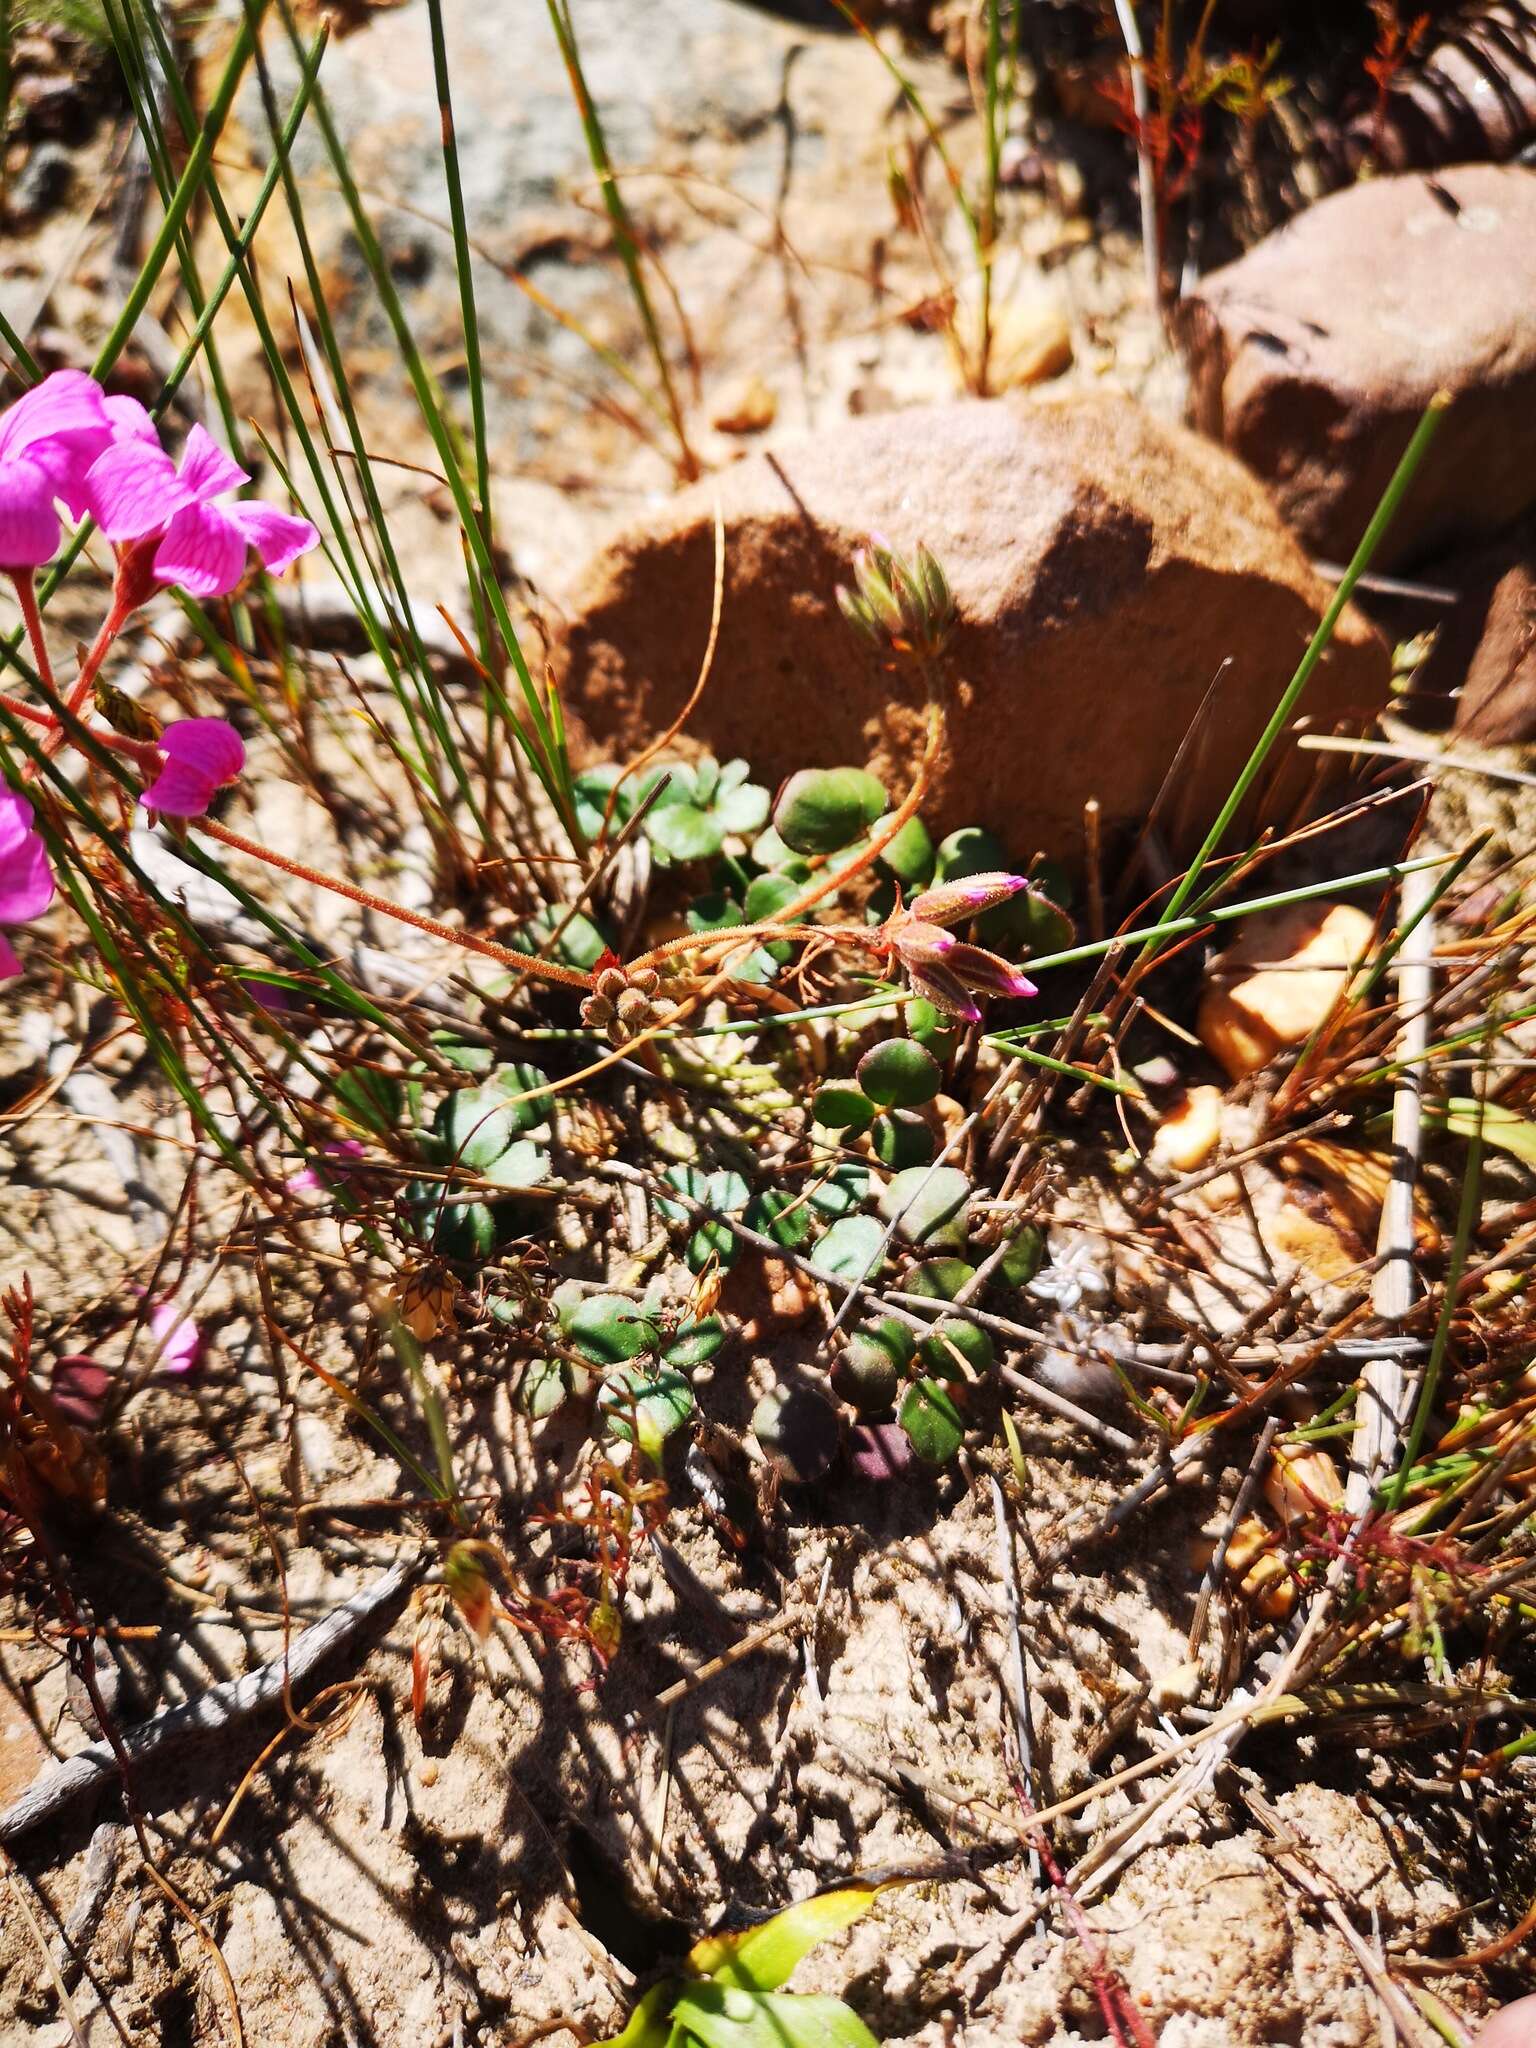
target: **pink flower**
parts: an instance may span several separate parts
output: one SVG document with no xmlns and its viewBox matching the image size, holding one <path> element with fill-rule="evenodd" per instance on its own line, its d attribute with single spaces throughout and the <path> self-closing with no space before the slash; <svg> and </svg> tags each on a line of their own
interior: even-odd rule
<svg viewBox="0 0 1536 2048">
<path fill-rule="evenodd" d="M 286 1190 L 291 1193 L 326 1190 L 336 1186 L 345 1186 L 353 1177 L 343 1164 L 324 1169 L 316 1162 L 304 1167 L 286 1181 Z M 323 1160 L 333 1162 L 355 1161 L 366 1157 L 366 1147 L 355 1139 L 343 1139 L 324 1144 L 321 1156 Z"/>
<path fill-rule="evenodd" d="M 177 817 L 204 816 L 218 788 L 239 776 L 246 760 L 243 744 L 231 724 L 217 718 L 195 718 L 179 721 L 165 729 L 157 743 L 163 759 L 158 775 L 143 791 L 140 802 L 149 810 Z"/>
<path fill-rule="evenodd" d="M 1037 992 L 1034 984 L 1015 967 L 987 949 L 959 942 L 945 926 L 1005 902 L 1028 886 L 1026 878 L 1002 874 L 982 874 L 922 892 L 887 922 L 884 935 L 915 993 L 931 1001 L 938 1010 L 969 1022 L 979 1021 L 981 1012 L 972 997 L 974 992 L 1013 998 L 1033 997 Z"/>
<path fill-rule="evenodd" d="M 33 809 L 26 799 L 0 785 L 0 924 L 25 922 L 42 915 L 53 899 L 55 885 L 44 842 L 32 825 Z M 0 932 L 0 980 L 13 977 L 21 971 L 21 963 L 4 935 Z"/>
<path fill-rule="evenodd" d="M 33 569 L 50 559 L 60 545 L 61 527 L 54 500 L 63 497 L 77 513 L 84 473 L 108 446 L 113 429 L 100 386 L 82 371 L 62 370 L 50 374 L 0 416 L 0 568 L 12 571 Z"/>
<path fill-rule="evenodd" d="M 89 508 L 112 542 L 157 542 L 151 567 L 157 580 L 179 584 L 195 597 L 215 597 L 233 590 L 245 574 L 248 552 L 254 548 L 264 568 L 278 574 L 319 541 L 314 525 L 259 500 L 217 503 L 251 479 L 199 424 L 191 427 L 179 470 L 134 416 L 122 407 L 113 422 L 117 437 L 92 465 L 84 482 Z"/>
<path fill-rule="evenodd" d="M 157 1360 L 160 1371 L 165 1375 L 181 1377 L 192 1372 L 200 1360 L 204 1345 L 204 1338 L 200 1326 L 190 1318 L 183 1317 L 173 1302 L 165 1302 L 154 1306 L 150 1319 L 150 1330 L 157 1346 Z"/>
</svg>

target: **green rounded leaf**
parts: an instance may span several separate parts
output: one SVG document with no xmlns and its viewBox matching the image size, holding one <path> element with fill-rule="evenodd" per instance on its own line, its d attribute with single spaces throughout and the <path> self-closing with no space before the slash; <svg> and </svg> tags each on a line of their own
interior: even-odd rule
<svg viewBox="0 0 1536 2048">
<path fill-rule="evenodd" d="M 898 1418 L 916 1454 L 930 1464 L 943 1464 L 955 1456 L 964 1441 L 965 1423 L 951 1391 L 934 1380 L 925 1378 L 912 1383 L 901 1401 Z"/>
<path fill-rule="evenodd" d="M 920 1354 L 926 1366 L 937 1378 L 952 1381 L 964 1376 L 954 1354 L 958 1353 L 979 1377 L 991 1370 L 995 1359 L 995 1347 L 989 1334 L 977 1325 L 957 1317 L 948 1317 L 940 1320 L 931 1336 L 922 1341 Z"/>
<path fill-rule="evenodd" d="M 933 878 L 936 855 L 931 835 L 920 816 L 912 816 L 900 829 L 878 855 L 878 863 L 913 892 L 926 887 Z"/>
<path fill-rule="evenodd" d="M 656 1347 L 659 1335 L 654 1323 L 638 1304 L 624 1296 L 598 1294 L 586 1296 L 561 1314 L 561 1321 L 573 1346 L 600 1367 L 620 1364 Z"/>
<path fill-rule="evenodd" d="M 819 1273 L 851 1283 L 863 1282 L 872 1276 L 882 1264 L 885 1232 L 876 1218 L 865 1215 L 849 1215 L 833 1223 L 818 1241 L 810 1255 L 810 1263 Z"/>
<path fill-rule="evenodd" d="M 588 916 L 578 910 L 574 915 L 564 906 L 546 906 L 518 927 L 515 942 L 519 948 L 536 953 L 547 952 L 555 961 L 589 972 L 607 948 L 609 942 Z M 549 941 L 558 929 L 560 936 L 551 947 Z"/>
<path fill-rule="evenodd" d="M 519 1405 L 534 1420 L 542 1419 L 557 1409 L 566 1399 L 571 1391 L 565 1366 L 562 1361 L 536 1357 L 528 1362 L 518 1390 Z"/>
<path fill-rule="evenodd" d="M 788 778 L 774 806 L 773 825 L 783 843 L 800 854 L 830 854 L 847 846 L 883 813 L 888 802 L 884 789 L 872 775 L 858 768 L 805 769 Z"/>
<path fill-rule="evenodd" d="M 822 1215 L 836 1218 L 864 1203 L 869 1191 L 870 1175 L 868 1168 L 854 1161 L 843 1161 L 834 1166 L 829 1173 L 815 1181 L 809 1190 L 807 1199 L 812 1207 Z"/>
<path fill-rule="evenodd" d="M 894 1109 L 882 1113 L 871 1126 L 871 1142 L 875 1156 L 881 1164 L 894 1171 L 931 1164 L 937 1150 L 937 1140 L 927 1121 L 916 1110 Z"/>
<path fill-rule="evenodd" d="M 939 1091 L 942 1073 L 931 1053 L 911 1038 L 892 1038 L 872 1047 L 858 1063 L 857 1080 L 864 1094 L 882 1107 L 911 1108 L 930 1101 Z"/>
<path fill-rule="evenodd" d="M 697 1405 L 685 1374 L 667 1367 L 652 1373 L 640 1367 L 628 1366 L 607 1375 L 597 1403 L 605 1417 L 608 1433 L 625 1442 L 637 1439 L 641 1449 L 652 1458 L 658 1457 L 663 1442 L 688 1423 Z"/>
<path fill-rule="evenodd" d="M 959 1034 L 957 1026 L 925 998 L 919 998 L 906 1005 L 905 1019 L 908 1035 L 927 1050 L 942 1066 L 952 1058 L 958 1044 Z"/>
<path fill-rule="evenodd" d="M 643 828 L 654 849 L 669 862 L 684 863 L 713 858 L 721 849 L 724 835 L 719 823 L 713 815 L 690 804 L 679 803 L 671 805 L 660 804 L 646 815 Z"/>
<path fill-rule="evenodd" d="M 938 846 L 935 859 L 935 875 L 938 882 L 947 882 L 976 875 L 1009 871 L 1009 857 L 1002 843 L 995 835 L 981 827 L 968 826 L 951 833 Z"/>
<path fill-rule="evenodd" d="M 682 1372 L 690 1373 L 715 1355 L 725 1342 L 725 1328 L 718 1316 L 711 1316 L 682 1327 L 661 1349 L 660 1355 L 663 1365 Z"/>
<path fill-rule="evenodd" d="M 897 1232 L 911 1244 L 960 1250 L 965 1245 L 969 1223 L 970 1183 L 964 1174 L 951 1166 L 912 1168 L 897 1174 L 880 1193 L 880 1213 L 888 1221 L 899 1218 Z"/>
<path fill-rule="evenodd" d="M 905 1291 L 929 1298 L 950 1301 L 956 1298 L 962 1287 L 975 1277 L 976 1268 L 965 1260 L 953 1257 L 940 1257 L 919 1262 L 906 1276 Z"/>
<path fill-rule="evenodd" d="M 770 1190 L 756 1197 L 748 1208 L 745 1220 L 748 1226 L 760 1234 L 770 1236 L 774 1242 L 787 1249 L 798 1248 L 810 1234 L 813 1214 L 808 1201 L 780 1190 Z"/>
<path fill-rule="evenodd" d="M 876 1113 L 875 1104 L 858 1088 L 846 1083 L 829 1083 L 817 1090 L 812 1103 L 812 1113 L 815 1121 L 827 1128 L 854 1131 L 862 1130 L 870 1124 Z"/>
<path fill-rule="evenodd" d="M 1025 1286 L 1039 1271 L 1044 1260 L 1045 1246 L 1044 1232 L 1039 1225 L 1031 1223 L 1023 1226 L 1016 1232 L 996 1270 L 1006 1285 L 1017 1288 Z"/>
<path fill-rule="evenodd" d="M 832 1365 L 830 1375 L 834 1391 L 862 1414 L 880 1414 L 892 1407 L 901 1386 L 905 1361 L 897 1357 L 895 1348 L 885 1342 L 876 1330 L 860 1329 L 852 1332 Z"/>
</svg>

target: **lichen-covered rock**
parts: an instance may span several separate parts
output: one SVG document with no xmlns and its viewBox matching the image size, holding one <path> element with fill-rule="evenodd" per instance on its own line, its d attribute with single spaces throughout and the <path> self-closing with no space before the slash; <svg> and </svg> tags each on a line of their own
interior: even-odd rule
<svg viewBox="0 0 1536 2048">
<path fill-rule="evenodd" d="M 1435 548 L 1494 533 L 1536 504 L 1536 325 L 1529 316 L 1536 285 L 1536 178 L 1525 167 L 1482 165 L 1366 181 L 1318 203 L 1202 283 L 1181 308 L 1181 339 L 1191 372 L 1191 414 L 1195 424 L 1234 451 L 1269 484 L 1287 521 L 1314 554 L 1345 561 L 1358 543 L 1420 416 L 1439 389 L 1451 393 L 1452 411 L 1377 555 L 1377 568 L 1414 561 Z"/>
<path fill-rule="evenodd" d="M 995 829 L 1022 859 L 1041 847 L 1069 860 L 1081 853 L 1083 802 L 1097 796 L 1109 827 L 1145 824 L 1184 735 L 1198 729 L 1156 822 L 1162 842 L 1177 853 L 1198 839 L 1253 746 L 1327 599 L 1257 482 L 1220 450 L 1109 393 L 953 404 L 855 420 L 818 438 L 747 459 L 685 492 L 622 534 L 591 566 L 571 612 L 559 661 L 569 708 L 592 742 L 622 757 L 676 718 L 695 684 L 708 635 L 714 579 L 716 504 L 724 517 L 724 607 L 711 677 L 687 730 L 723 758 L 743 755 L 766 781 L 808 765 L 869 764 L 895 793 L 909 783 L 923 728 L 921 689 L 853 636 L 834 596 L 872 532 L 903 554 L 926 542 L 951 582 L 959 615 L 948 658 L 956 684 L 927 814 L 939 831 L 972 822 Z M 1303 707 L 1323 727 L 1369 717 L 1386 694 L 1385 650 L 1364 621 L 1348 615 Z"/>
</svg>

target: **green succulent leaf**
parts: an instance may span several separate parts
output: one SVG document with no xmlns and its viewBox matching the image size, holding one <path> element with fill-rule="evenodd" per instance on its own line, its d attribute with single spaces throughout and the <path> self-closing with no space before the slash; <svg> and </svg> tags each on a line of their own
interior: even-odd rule
<svg viewBox="0 0 1536 2048">
<path fill-rule="evenodd" d="M 810 1253 L 810 1262 L 819 1273 L 851 1283 L 867 1281 L 882 1264 L 885 1232 L 877 1219 L 866 1215 L 850 1215 L 834 1221 Z"/>
<path fill-rule="evenodd" d="M 813 1119 L 826 1128 L 857 1132 L 868 1126 L 876 1115 L 876 1106 L 861 1089 L 846 1083 L 827 1083 L 817 1090 L 812 1102 Z"/>
<path fill-rule="evenodd" d="M 836 1218 L 859 1206 L 866 1200 L 870 1185 L 870 1169 L 852 1160 L 836 1164 L 826 1176 L 814 1182 L 807 1195 L 808 1203 L 823 1216 Z"/>
<path fill-rule="evenodd" d="M 659 803 L 647 816 L 642 827 L 655 850 L 668 862 L 685 863 L 713 858 L 722 848 L 724 834 L 717 819 L 709 812 L 684 803 L 668 805 Z"/>
<path fill-rule="evenodd" d="M 762 1993 L 780 1989 L 806 1954 L 868 1913 L 880 1891 L 877 1885 L 852 1885 L 821 1893 L 792 1905 L 766 1921 L 740 1931 L 708 1937 L 695 1944 L 688 1957 L 689 1970 L 715 1984 Z"/>
<path fill-rule="evenodd" d="M 963 1418 L 949 1389 L 933 1379 L 924 1378 L 913 1383 L 903 1397 L 897 1417 L 916 1454 L 926 1462 L 937 1465 L 945 1463 L 955 1456 L 964 1441 L 965 1427 Z"/>
<path fill-rule="evenodd" d="M 658 1457 L 664 1441 L 688 1423 L 696 1406 L 691 1386 L 683 1372 L 665 1367 L 653 1372 L 639 1366 L 625 1366 L 607 1376 L 597 1401 L 611 1435 L 626 1442 L 636 1439 L 647 1456 Z"/>
<path fill-rule="evenodd" d="M 676 1335 L 663 1345 L 660 1354 L 663 1365 L 685 1373 L 691 1372 L 714 1356 L 725 1342 L 725 1328 L 718 1316 L 710 1316 L 680 1328 Z"/>
<path fill-rule="evenodd" d="M 754 1198 L 746 1213 L 745 1220 L 748 1226 L 760 1234 L 769 1236 L 782 1247 L 792 1250 L 804 1243 L 812 1229 L 813 1212 L 806 1200 L 780 1190 L 770 1190 Z"/>
<path fill-rule="evenodd" d="M 880 1194 L 880 1212 L 888 1222 L 899 1217 L 898 1232 L 908 1242 L 926 1247 L 964 1249 L 969 1225 L 970 1183 L 964 1174 L 951 1166 L 911 1168 L 895 1175 Z"/>
<path fill-rule="evenodd" d="M 962 1287 L 975 1277 L 976 1268 L 965 1260 L 953 1257 L 939 1257 L 918 1262 L 906 1276 L 905 1292 L 950 1302 L 958 1295 Z"/>
<path fill-rule="evenodd" d="M 853 768 L 800 770 L 784 784 L 773 809 L 773 825 L 781 840 L 796 853 L 807 854 L 831 854 L 847 846 L 876 821 L 886 808 L 887 796 L 879 782 L 864 770 Z"/>
<path fill-rule="evenodd" d="M 893 1109 L 881 1113 L 870 1127 L 871 1144 L 876 1159 L 884 1166 L 894 1171 L 931 1164 L 937 1150 L 937 1140 L 926 1119 L 913 1109 Z"/>
<path fill-rule="evenodd" d="M 535 1420 L 543 1419 L 562 1405 L 571 1392 L 567 1369 L 562 1361 L 545 1358 L 534 1358 L 527 1364 L 518 1391 L 519 1402 L 524 1411 Z"/>
<path fill-rule="evenodd" d="M 704 1984 L 688 1988 L 671 2008 L 672 2023 L 707 2048 L 879 2048 L 876 2038 L 845 2002 L 830 1996 L 783 1993 L 755 1993 L 722 1985 Z"/>
<path fill-rule="evenodd" d="M 920 1347 L 920 1355 L 930 1372 L 942 1380 L 955 1381 L 963 1375 L 955 1353 L 979 1376 L 989 1372 L 995 1362 L 995 1347 L 989 1334 L 976 1324 L 959 1317 L 948 1317 L 940 1320 L 931 1336 L 924 1339 Z"/>
<path fill-rule="evenodd" d="M 931 1053 L 941 1065 L 946 1065 L 953 1056 L 958 1044 L 959 1032 L 955 1024 L 940 1013 L 934 1005 L 925 998 L 919 998 L 907 1004 L 905 1019 L 909 1036 Z"/>
<path fill-rule="evenodd" d="M 626 1297 L 608 1294 L 586 1295 L 561 1313 L 561 1322 L 574 1348 L 600 1367 L 623 1363 L 657 1347 L 659 1336 L 655 1323 L 638 1304 Z"/>
<path fill-rule="evenodd" d="M 1040 1270 L 1045 1255 L 1045 1236 L 1039 1225 L 1031 1223 L 1023 1226 L 1015 1233 L 996 1270 L 1006 1285 L 1016 1288 L 1024 1287 Z"/>
<path fill-rule="evenodd" d="M 870 1099 L 885 1108 L 914 1108 L 931 1100 L 939 1091 L 942 1076 L 937 1062 L 929 1051 L 911 1038 L 896 1037 L 875 1045 L 860 1059 L 857 1070 L 858 1085 Z"/>
<path fill-rule="evenodd" d="M 878 863 L 911 892 L 927 887 L 934 875 L 936 855 L 931 835 L 920 816 L 912 816 L 897 832 L 878 855 Z"/>
</svg>

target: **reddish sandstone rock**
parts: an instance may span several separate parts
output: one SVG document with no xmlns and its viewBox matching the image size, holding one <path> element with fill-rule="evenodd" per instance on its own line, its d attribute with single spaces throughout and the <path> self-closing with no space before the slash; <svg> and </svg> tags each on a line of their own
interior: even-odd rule
<svg viewBox="0 0 1536 2048">
<path fill-rule="evenodd" d="M 1433 698 L 1458 689 L 1455 725 L 1459 735 L 1485 745 L 1536 744 L 1536 524 L 1529 522 L 1499 543 L 1434 564 L 1431 580 L 1457 592 L 1457 603 L 1443 616 L 1432 651 L 1416 678 L 1416 688 Z"/>
<path fill-rule="evenodd" d="M 1313 554 L 1345 561 L 1356 546 L 1418 420 L 1437 389 L 1449 390 L 1455 403 L 1376 559 L 1378 569 L 1415 561 L 1432 549 L 1495 533 L 1536 503 L 1536 326 L 1529 314 L 1536 288 L 1536 176 L 1519 166 L 1470 165 L 1436 173 L 1374 179 L 1326 198 L 1204 281 L 1181 309 L 1181 338 L 1191 371 L 1191 416 L 1197 425 L 1238 454 L 1270 485 L 1285 518 Z"/>
<path fill-rule="evenodd" d="M 717 499 L 726 530 L 726 585 L 715 667 L 688 731 L 723 759 L 740 754 L 769 783 L 802 766 L 868 762 L 895 793 L 908 786 L 924 719 L 917 685 L 887 671 L 846 626 L 834 598 L 871 531 L 905 553 L 926 541 L 949 574 L 959 612 L 952 657 L 959 684 L 927 813 L 942 831 L 970 821 L 992 827 L 1024 859 L 1039 847 L 1073 860 L 1081 854 L 1083 801 L 1096 795 L 1111 828 L 1144 823 L 1185 732 L 1200 723 L 1158 827 L 1175 852 L 1199 838 L 1258 736 L 1326 602 L 1326 594 L 1249 473 L 1221 451 L 1112 394 L 953 404 L 854 420 L 817 439 L 749 458 L 685 492 L 621 536 L 591 565 L 570 617 L 560 661 L 570 709 L 596 747 L 621 759 L 673 721 L 695 683 L 707 636 L 713 588 Z M 1348 615 L 1303 707 L 1319 725 L 1367 719 L 1386 695 L 1386 652 L 1362 619 Z M 1312 769 L 1291 759 L 1292 792 Z"/>
</svg>

